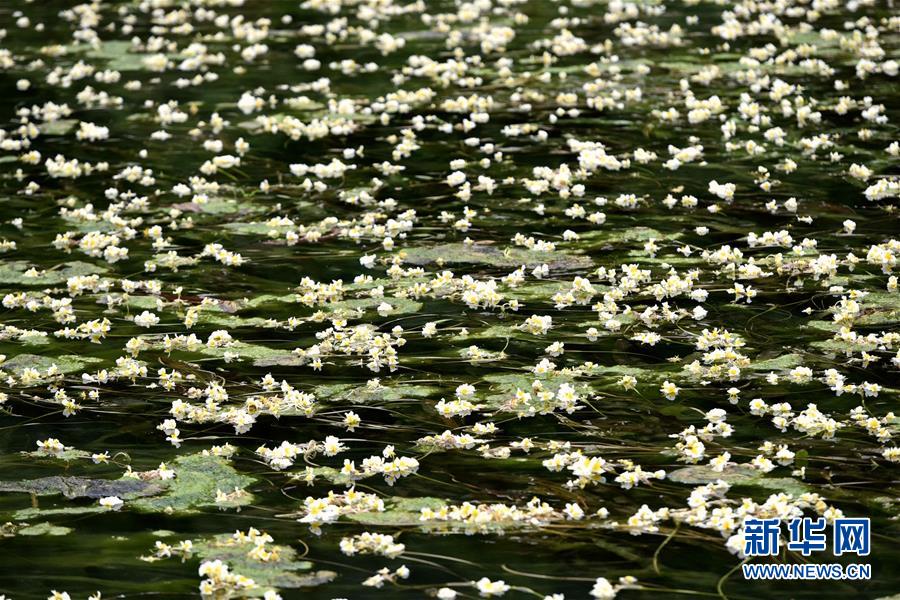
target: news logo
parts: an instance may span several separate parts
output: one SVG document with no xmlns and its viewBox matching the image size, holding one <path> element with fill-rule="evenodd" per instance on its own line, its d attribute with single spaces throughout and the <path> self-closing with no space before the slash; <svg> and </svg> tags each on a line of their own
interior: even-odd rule
<svg viewBox="0 0 900 600">
<path fill-rule="evenodd" d="M 742 568 L 746 579 L 835 580 L 861 580 L 871 578 L 871 565 L 867 564 L 804 564 L 744 564 Z M 871 526 L 869 518 L 836 518 L 831 525 L 831 551 L 834 556 L 853 555 L 860 557 L 869 556 L 871 549 Z M 749 558 L 779 555 L 782 547 L 782 536 L 781 520 L 777 518 L 750 518 L 744 520 L 744 555 Z M 828 526 L 823 516 L 816 519 L 805 517 L 787 521 L 788 538 L 785 547 L 790 551 L 797 552 L 806 557 L 828 550 Z"/>
</svg>

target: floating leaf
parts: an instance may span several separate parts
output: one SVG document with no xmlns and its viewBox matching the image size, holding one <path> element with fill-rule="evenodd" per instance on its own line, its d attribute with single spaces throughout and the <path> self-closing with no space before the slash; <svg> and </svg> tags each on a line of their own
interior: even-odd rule
<svg viewBox="0 0 900 600">
<path fill-rule="evenodd" d="M 79 261 L 72 261 L 60 268 L 50 269 L 42 271 L 38 268 L 39 274 L 35 276 L 26 276 L 25 273 L 31 269 L 32 265 L 24 261 L 5 261 L 0 264 L 0 284 L 15 284 L 41 286 L 56 285 L 64 283 L 71 277 L 106 273 L 106 268 Z"/>
<path fill-rule="evenodd" d="M 174 460 L 175 479 L 166 480 L 166 491 L 158 496 L 139 498 L 127 504 L 138 511 L 153 512 L 166 511 L 189 512 L 205 507 L 237 507 L 249 504 L 253 499 L 252 494 L 245 489 L 254 482 L 254 479 L 235 470 L 228 460 L 214 455 L 193 454 L 180 456 Z M 218 490 L 231 495 L 228 501 L 216 503 L 216 498 Z"/>
<path fill-rule="evenodd" d="M 57 119 L 59 120 L 41 123 L 38 128 L 41 134 L 49 136 L 62 136 L 67 134 L 74 130 L 79 124 L 79 119 Z"/>
<path fill-rule="evenodd" d="M 420 517 L 422 508 L 438 509 L 449 504 L 446 500 L 431 497 L 407 498 L 392 497 L 385 500 L 385 511 L 351 513 L 346 516 L 349 520 L 366 525 L 377 526 L 418 526 L 422 524 Z"/>
<path fill-rule="evenodd" d="M 336 573 L 322 570 L 306 573 L 314 566 L 311 562 L 296 559 L 296 551 L 288 546 L 272 544 L 267 544 L 266 549 L 278 557 L 268 561 L 256 560 L 247 555 L 256 547 L 252 540 L 238 541 L 230 534 L 222 534 L 209 539 L 195 541 L 192 552 L 204 560 L 220 560 L 228 564 L 232 571 L 250 578 L 264 591 L 268 588 L 282 588 L 291 589 L 317 586 L 331 581 L 336 577 Z"/>
<path fill-rule="evenodd" d="M 45 375 L 48 369 L 55 366 L 60 374 L 65 374 L 83 371 L 87 366 L 101 364 L 103 360 L 92 356 L 80 355 L 47 356 L 24 353 L 11 358 L 0 365 L 2 369 L 21 375 L 25 368 L 33 368 L 39 371 L 41 375 Z"/>
<path fill-rule="evenodd" d="M 736 465 L 727 467 L 721 472 L 717 472 L 707 465 L 697 465 L 682 468 L 668 473 L 667 479 L 674 482 L 695 485 L 706 484 L 721 480 L 735 486 L 758 487 L 798 495 L 808 492 L 809 488 L 806 484 L 796 479 L 784 477 L 768 477 L 763 473 L 747 465 Z"/>
<path fill-rule="evenodd" d="M 103 41 L 98 47 L 93 48 L 85 54 L 89 58 L 107 61 L 106 68 L 119 71 L 137 71 L 146 69 L 144 58 L 150 55 L 139 54 L 132 52 L 133 46 L 129 41 L 116 40 Z"/>
<path fill-rule="evenodd" d="M 40 536 L 44 535 L 53 536 L 63 536 L 70 533 L 74 530 L 64 526 L 54 525 L 48 522 L 43 522 L 32 525 L 28 525 L 18 529 L 15 534 L 22 536 Z"/>
<path fill-rule="evenodd" d="M 791 353 L 784 355 L 775 358 L 757 361 L 753 361 L 750 366 L 751 369 L 759 371 L 784 371 L 804 364 L 804 358 L 798 354 Z"/>
<path fill-rule="evenodd" d="M 40 508 L 31 508 L 19 510 L 13 514 L 16 519 L 27 520 L 38 518 L 46 518 L 60 516 L 76 516 L 107 512 L 107 508 L 97 505 L 90 506 L 77 506 L 69 507 L 44 509 Z"/>
<path fill-rule="evenodd" d="M 29 452 L 23 452 L 24 455 L 35 458 L 42 459 L 51 459 L 60 460 L 68 462 L 76 460 L 90 459 L 92 455 L 88 451 L 70 448 L 56 452 L 49 452 L 41 449 Z M 12 491 L 20 491 L 18 490 L 9 490 Z"/>
<path fill-rule="evenodd" d="M 60 494 L 68 498 L 100 498 L 110 496 L 117 496 L 125 499 L 158 494 L 167 487 L 160 482 L 144 481 L 128 478 L 113 480 L 76 477 L 53 476 L 38 479 L 14 481 L 0 481 L 0 492 L 15 492 L 28 493 L 40 496 Z"/>
<path fill-rule="evenodd" d="M 383 385 L 376 387 L 366 385 L 360 386 L 355 386 L 351 384 L 338 384 L 318 386 L 315 391 L 317 398 L 334 402 L 348 402 L 360 404 L 373 404 L 377 402 L 388 402 L 420 399 L 429 397 L 439 392 L 439 388 L 430 386 L 398 383 L 387 386 Z"/>
<path fill-rule="evenodd" d="M 487 244 L 471 244 L 453 243 L 427 247 L 413 247 L 404 250 L 405 262 L 414 265 L 423 265 L 436 263 L 451 264 L 475 264 L 493 267 L 516 268 L 522 265 L 530 267 L 546 264 L 552 270 L 565 270 L 589 268 L 593 263 L 587 256 L 568 254 L 559 250 L 552 252 L 541 252 L 518 248 L 501 249 L 496 246 Z"/>
</svg>

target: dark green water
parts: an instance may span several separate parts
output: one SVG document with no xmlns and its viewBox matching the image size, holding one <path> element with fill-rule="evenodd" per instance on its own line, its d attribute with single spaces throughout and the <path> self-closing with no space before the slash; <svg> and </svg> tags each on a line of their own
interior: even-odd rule
<svg viewBox="0 0 900 600">
<path fill-rule="evenodd" d="M 198 594 L 200 555 L 147 562 L 157 540 L 173 544 L 257 527 L 310 561 L 309 571 L 333 571 L 331 582 L 302 587 L 274 567 L 270 586 L 286 598 L 423 598 L 448 585 L 467 598 L 479 595 L 469 583 L 487 577 L 514 586 L 505 596 L 587 598 L 596 578 L 637 577 L 620 598 L 882 598 L 900 592 L 897 465 L 884 455 L 897 433 L 899 295 L 879 261 L 898 248 L 897 194 L 869 201 L 866 188 L 899 175 L 897 155 L 885 150 L 896 141 L 898 24 L 892 3 L 821 7 L 809 32 L 809 4 L 640 3 L 639 15 L 610 23 L 616 3 L 568 2 L 423 3 L 333 2 L 334 14 L 295 2 L 97 2 L 92 7 L 49 1 L 0 4 L 7 63 L 0 70 L 0 104 L 6 139 L 26 143 L 0 150 L 0 239 L 16 243 L 0 257 L 4 411 L 0 417 L 0 480 L 8 483 L 60 476 L 118 480 L 126 470 L 152 471 L 165 461 L 185 486 L 200 479 L 175 459 L 229 443 L 237 449 L 230 461 L 213 461 L 247 477 L 242 506 L 217 508 L 208 486 L 170 512 L 126 494 L 120 511 L 102 510 L 95 494 L 0 494 L 0 522 L 12 522 L 0 543 L 0 593 L 16 599 L 45 598 L 55 589 L 80 599 L 100 589 L 105 597 L 186 597 Z M 624 524 L 642 507 L 685 511 L 691 490 L 718 477 L 705 465 L 726 451 L 734 464 L 721 475 L 733 484 L 720 506 L 764 503 L 774 493 L 817 493 L 825 505 L 805 508 L 807 517 L 833 508 L 872 520 L 872 554 L 865 559 L 782 552 L 775 562 L 869 562 L 873 579 L 860 582 L 747 582 L 719 530 L 662 517 L 655 531 L 633 531 Z M 305 498 L 344 492 L 344 480 L 302 482 L 305 466 L 339 468 L 381 454 L 387 444 L 420 466 L 391 487 L 380 474 L 358 480 L 355 490 L 384 497 L 390 516 L 364 524 L 344 516 L 316 535 L 296 519 Z M 182 443 L 176 448 L 159 428 L 176 400 L 203 405 L 202 391 L 215 382 L 229 393 L 214 409 L 223 413 L 284 392 L 260 385 L 265 375 L 316 398 L 312 415 L 260 413 L 245 434 L 216 418 L 178 422 Z M 535 495 L 553 506 L 556 516 L 539 523 L 502 523 L 483 532 L 396 519 L 397 500 L 525 506 Z M 333 318 L 393 335 L 398 368 L 367 369 L 367 355 L 323 354 L 321 371 L 291 353 L 320 343 Z M 686 366 L 703 358 L 702 331 L 719 328 L 742 337 L 738 376 L 691 376 Z M 685 472 L 672 438 L 717 408 L 726 410 L 731 436 L 707 438 L 699 472 Z M 508 402 L 537 378 L 553 391 L 570 382 L 581 397 L 578 410 L 521 415 Z M 567 487 L 572 471 L 551 471 L 542 464 L 566 445 L 612 465 L 605 482 Z M 301 455 L 285 470 L 274 470 L 256 450 L 338 436 L 348 449 L 337 456 Z M 365 531 L 390 534 L 407 548 L 400 558 L 344 555 L 339 541 Z M 165 352 L 162 337 L 195 334 L 204 343 L 217 330 L 227 330 L 237 345 Z M 475 414 L 445 418 L 434 407 L 464 383 L 475 386 Z M 569 140 L 597 142 L 627 167 L 579 169 L 579 150 Z M 135 357 L 148 371 L 99 383 L 90 374 L 115 371 L 130 338 L 147 344 Z M 872 343 L 852 345 L 834 321 L 835 306 L 853 290 L 869 293 L 843 324 Z M 304 277 L 323 284 L 343 279 L 343 296 L 311 306 L 299 301 Z M 766 441 L 794 452 L 793 461 L 765 473 L 748 467 Z M 56 177 L 45 162 L 55 156 L 108 167 L 76 178 Z M 356 166 L 337 178 L 292 175 L 290 164 L 328 164 L 334 159 Z M 832 440 L 795 419 L 812 403 L 840 426 Z M 626 468 L 624 460 L 668 475 L 625 490 L 614 478 Z M 469 449 L 443 450 L 418 441 L 449 430 L 481 439 Z M 654 295 L 673 269 L 709 298 Z M 55 333 L 103 318 L 111 328 L 100 344 Z M 792 405 L 783 430 L 750 409 L 755 399 Z M 502 299 L 495 307 L 467 304 L 463 291 L 493 280 Z M 412 575 L 380 589 L 360 585 L 379 569 L 406 564 Z M 202 165 L 218 154 L 235 155 L 239 137 L 251 144 L 237 166 L 203 174 Z M 697 100 L 720 99 L 721 111 L 693 124 L 682 79 Z M 588 278 L 595 291 L 583 304 L 557 305 L 576 277 Z M 256 118 L 296 118 L 301 136 L 265 132 Z M 848 385 L 878 384 L 878 395 L 828 389 L 828 369 L 835 369 Z M 632 43 L 622 23 L 656 25 L 669 36 Z M 702 157 L 671 170 L 669 147 L 703 146 Z M 48 437 L 83 453 L 69 459 L 33 453 Z M 745 34 L 726 42 L 718 32 L 725 11 L 736 11 Z M 482 45 L 491 27 L 516 30 L 504 53 Z M 793 239 L 782 247 L 750 244 L 747 234 L 784 231 Z M 571 171 L 534 195 L 528 182 L 565 163 Z M 213 243 L 242 256 L 246 263 L 228 267 L 203 253 Z M 552 315 L 553 328 L 541 336 L 520 329 L 530 315 Z M 364 30 L 407 40 L 384 57 Z M 349 59 L 378 65 L 372 73 L 343 73 L 329 64 Z M 79 121 L 109 128 L 108 140 L 79 140 Z M 455 170 L 467 174 L 472 196 L 460 199 L 446 178 Z M 551 253 L 515 246 L 516 234 L 557 244 Z M 304 70 L 296 45 L 312 44 L 321 69 Z M 731 271 L 713 255 L 727 245 L 743 252 Z M 876 422 L 880 440 L 850 415 L 858 405 Z M 59 525 L 65 535 L 29 535 L 26 523 Z M 98 285 L 77 294 L 69 277 L 96 274 Z M 710 181 L 735 184 L 734 198 L 719 199 L 708 188 Z M 263 108 L 245 115 L 236 103 L 249 90 Z M 152 171 L 152 180 L 117 176 L 134 164 Z M 221 301 L 200 311 L 190 330 L 184 317 L 207 297 Z M 623 264 L 649 271 L 633 285 L 623 281 Z M 528 372 L 547 356 L 560 372 L 543 376 Z M 749 303 L 729 291 L 736 281 L 758 291 Z M 184 375 L 170 391 L 161 387 L 159 369 Z M 72 110 L 50 125 L 46 108 L 48 101 Z M 398 89 L 411 93 L 401 110 L 384 109 Z M 433 283 L 444 268 L 456 275 L 448 293 Z M 393 249 L 383 246 L 390 219 L 411 222 L 392 233 Z M 585 510 L 585 519 L 567 519 L 559 512 L 571 502 Z M 206 65 L 191 65 L 192 44 L 205 44 Z M 482 109 L 454 107 L 458 97 L 480 96 Z M 170 65 L 154 73 L 144 59 L 162 53 Z M 815 273 L 818 258 L 833 254 L 834 272 Z M 59 322 L 59 305 L 71 296 L 72 322 Z M 148 329 L 132 321 L 146 310 L 160 318 Z M 524 282 L 514 287 L 502 279 L 524 264 Z M 82 407 L 65 417 L 60 389 Z M 111 262 L 103 247 L 128 248 L 127 258 Z M 872 169 L 865 182 L 848 174 L 853 163 Z M 363 421 L 352 433 L 341 423 L 349 410 Z M 673 402 L 660 393 L 665 380 L 681 388 Z M 248 61 L 242 50 L 263 43 L 268 52 Z M 467 207 L 476 213 L 465 231 L 454 228 Z M 792 382 L 792 369 L 809 366 L 813 378 Z M 605 213 L 605 223 L 586 220 L 578 209 Z M 475 362 L 464 354 L 473 344 L 489 354 Z M 643 165 L 633 155 L 639 147 L 658 156 Z M 857 75 L 862 58 L 877 65 L 864 79 Z M 496 424 L 496 433 L 471 433 L 478 422 Z M 634 339 L 648 331 L 662 336 L 653 346 Z M 164 265 L 170 250 L 183 260 L 177 271 Z M 91 253 L 90 237 L 117 236 Z M 328 105 L 342 100 L 356 107 L 352 116 Z M 721 75 L 707 82 L 697 74 L 715 65 Z M 479 189 L 479 176 L 494 178 L 496 190 Z M 185 116 L 166 123 L 164 103 Z M 783 145 L 764 135 L 777 126 L 783 131 Z M 309 28 L 332 23 L 334 39 Z M 89 455 L 106 451 L 111 462 L 97 465 Z M 560 357 L 546 353 L 553 341 L 565 344 Z M 528 453 L 513 445 L 526 437 L 536 446 Z M 635 390 L 620 385 L 623 374 L 637 378 Z M 680 115 L 670 122 L 659 115 L 673 106 Z M 430 321 L 438 325 L 433 338 L 421 333 Z M 417 145 L 404 156 L 404 135 Z M 384 388 L 365 392 L 375 376 Z M 364 273 L 378 281 L 353 284 Z M 372 270 L 359 262 L 375 254 Z M 748 141 L 766 148 L 751 155 Z"/>
</svg>

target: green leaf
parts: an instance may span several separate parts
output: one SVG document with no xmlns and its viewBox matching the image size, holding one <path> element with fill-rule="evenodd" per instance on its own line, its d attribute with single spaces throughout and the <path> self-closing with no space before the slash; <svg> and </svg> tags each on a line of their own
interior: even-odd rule
<svg viewBox="0 0 900 600">
<path fill-rule="evenodd" d="M 768 477 L 763 473 L 747 465 L 738 465 L 727 467 L 721 473 L 714 471 L 709 465 L 697 465 L 682 468 L 669 473 L 666 478 L 672 482 L 695 485 L 701 485 L 721 480 L 735 486 L 757 487 L 792 494 L 796 496 L 810 491 L 806 484 L 796 479 L 785 477 Z"/>
<path fill-rule="evenodd" d="M 778 370 L 782 371 L 794 368 L 795 367 L 804 364 L 804 359 L 800 354 L 791 353 L 774 358 L 752 362 L 749 369 L 760 371 L 769 371 Z"/>
<path fill-rule="evenodd" d="M 30 277 L 23 275 L 33 266 L 25 261 L 3 261 L 0 265 L 0 284 L 12 284 L 42 286 L 58 285 L 66 282 L 69 277 L 105 273 L 107 268 L 79 261 L 73 261 L 66 263 L 64 267 L 47 270 L 34 277 Z"/>
<path fill-rule="evenodd" d="M 430 497 L 408 498 L 392 497 L 385 502 L 385 511 L 379 512 L 368 512 L 348 514 L 347 518 L 358 523 L 375 526 L 421 526 L 420 514 L 421 508 L 428 508 L 437 509 L 447 505 L 448 501 L 438 498 Z"/>
<path fill-rule="evenodd" d="M 403 252 L 407 263 L 412 265 L 441 264 L 475 264 L 493 267 L 516 268 L 522 265 L 530 268 L 546 263 L 552 270 L 570 270 L 591 268 L 593 262 L 586 256 L 571 254 L 558 250 L 551 252 L 540 252 L 519 248 L 509 248 L 502 250 L 496 246 L 487 244 L 448 243 L 434 246 L 406 248 Z"/>
<path fill-rule="evenodd" d="M 220 560 L 228 564 L 232 571 L 253 579 L 258 586 L 257 590 L 260 596 L 266 589 L 311 587 L 330 582 L 336 577 L 336 573 L 329 571 L 317 571 L 309 573 L 299 573 L 311 569 L 313 565 L 308 561 L 298 560 L 294 549 L 288 546 L 272 544 L 267 544 L 265 549 L 276 554 L 277 558 L 266 562 L 254 559 L 247 554 L 255 548 L 255 544 L 252 540 L 237 541 L 232 534 L 222 534 L 211 538 L 195 542 L 193 548 L 194 553 L 204 560 Z"/>
<path fill-rule="evenodd" d="M 224 458 L 199 453 L 177 457 L 174 462 L 175 479 L 165 481 L 167 485 L 164 493 L 157 496 L 140 498 L 126 505 L 140 511 L 149 512 L 192 512 L 204 507 L 235 507 L 247 505 L 253 501 L 253 495 L 245 489 L 256 480 L 240 473 Z M 230 494 L 239 490 L 232 501 L 216 503 L 217 490 Z"/>
<path fill-rule="evenodd" d="M 80 121 L 77 119 L 59 119 L 42 123 L 37 127 L 42 135 L 53 136 L 62 136 L 67 134 L 74 130 L 78 125 Z"/>
<path fill-rule="evenodd" d="M 52 476 L 37 479 L 13 481 L 0 481 L 0 492 L 15 492 L 26 493 L 42 496 L 61 494 L 67 498 L 92 498 L 97 499 L 109 496 L 117 496 L 124 499 L 157 494 L 165 490 L 166 486 L 161 482 L 143 481 L 131 478 L 125 478 L 114 480 L 76 477 Z"/>
<path fill-rule="evenodd" d="M 51 367 L 55 365 L 61 374 L 67 374 L 75 372 L 80 372 L 90 365 L 96 365 L 104 362 L 102 359 L 84 355 L 44 356 L 24 353 L 19 354 L 3 363 L 0 368 L 21 375 L 25 368 L 35 368 L 43 374 Z"/>
<path fill-rule="evenodd" d="M 54 525 L 48 522 L 43 522 L 32 525 L 28 525 L 17 530 L 16 534 L 22 536 L 40 536 L 44 535 L 55 536 L 63 536 L 71 533 L 73 529 L 63 526 Z"/>
</svg>

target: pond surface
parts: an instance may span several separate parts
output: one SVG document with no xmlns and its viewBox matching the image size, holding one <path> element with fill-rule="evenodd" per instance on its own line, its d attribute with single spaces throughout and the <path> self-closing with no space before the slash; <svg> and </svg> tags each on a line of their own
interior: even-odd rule
<svg viewBox="0 0 900 600">
<path fill-rule="evenodd" d="M 110 597 L 423 598 L 887 598 L 900 593 L 897 419 L 900 305 L 897 287 L 900 88 L 897 83 L 900 22 L 893 2 L 521 1 L 158 0 L 87 2 L 1 2 L 0 267 L 2 382 L 0 425 L 0 594 L 13 599 Z M 871 555 L 802 554 L 785 546 L 772 558 L 746 558 L 743 519 L 871 517 Z M 741 563 L 871 563 L 868 581 L 785 582 L 744 580 Z"/>
</svg>

